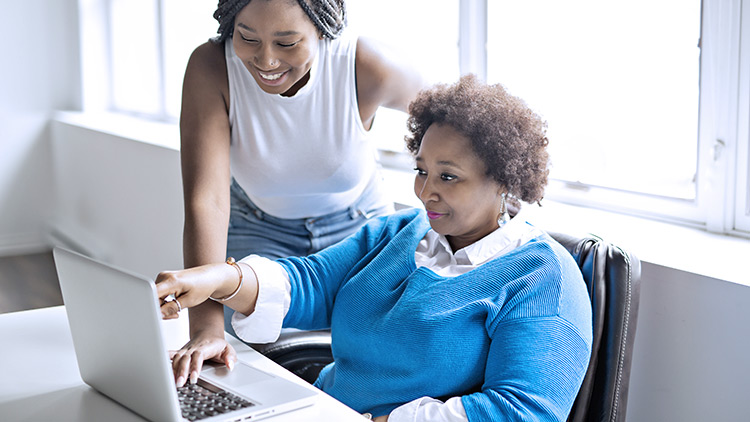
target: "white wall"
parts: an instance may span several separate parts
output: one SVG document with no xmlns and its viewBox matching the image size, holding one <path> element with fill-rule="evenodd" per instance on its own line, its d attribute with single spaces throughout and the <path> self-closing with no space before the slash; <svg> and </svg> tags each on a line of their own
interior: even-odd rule
<svg viewBox="0 0 750 422">
<path fill-rule="evenodd" d="M 647 262 L 642 265 L 643 276 L 627 417 L 627 421 L 670 422 L 744 422 L 750 419 L 750 287 L 681 271 Z"/>
<path fill-rule="evenodd" d="M 59 109 L 76 109 L 80 107 L 80 93 L 78 41 L 78 16 L 76 0 L 29 0 L 4 2 L 0 16 L 0 37 L 3 41 L 2 62 L 0 69 L 0 255 L 22 253 L 47 248 L 45 223 L 52 214 L 51 198 L 53 194 L 48 122 L 53 111 Z"/>
<path fill-rule="evenodd" d="M 160 270 L 182 269 L 182 247 L 183 205 L 179 150 L 164 144 L 179 145 L 178 132 L 174 125 L 154 123 L 145 126 L 146 134 L 133 138 L 107 133 L 96 126 L 120 126 L 123 133 L 133 129 L 132 118 L 113 118 L 107 115 L 91 116 L 60 112 L 52 123 L 52 133 L 56 203 L 55 214 L 50 223 L 50 234 L 55 243 L 70 247 L 83 253 L 149 277 L 155 277 Z"/>
</svg>

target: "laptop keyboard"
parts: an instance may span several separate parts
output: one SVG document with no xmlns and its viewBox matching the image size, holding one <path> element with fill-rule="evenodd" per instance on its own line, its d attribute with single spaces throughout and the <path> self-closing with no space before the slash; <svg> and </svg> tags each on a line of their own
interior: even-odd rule
<svg viewBox="0 0 750 422">
<path fill-rule="evenodd" d="M 197 384 L 187 384 L 177 389 L 182 415 L 182 417 L 190 421 L 195 421 L 236 410 L 253 406 L 254 404 L 236 395 L 200 380 L 199 379 Z"/>
</svg>

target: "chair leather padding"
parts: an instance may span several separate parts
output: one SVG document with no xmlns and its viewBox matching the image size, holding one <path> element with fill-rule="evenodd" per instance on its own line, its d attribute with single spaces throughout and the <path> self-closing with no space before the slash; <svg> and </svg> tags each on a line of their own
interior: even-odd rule
<svg viewBox="0 0 750 422">
<path fill-rule="evenodd" d="M 593 331 L 592 356 L 587 372 L 568 419 L 573 422 L 590 421 L 625 422 L 629 382 L 640 292 L 640 260 L 618 248 L 595 237 L 581 239 L 558 233 L 549 234 L 569 251 L 580 267 L 592 301 Z"/>
</svg>

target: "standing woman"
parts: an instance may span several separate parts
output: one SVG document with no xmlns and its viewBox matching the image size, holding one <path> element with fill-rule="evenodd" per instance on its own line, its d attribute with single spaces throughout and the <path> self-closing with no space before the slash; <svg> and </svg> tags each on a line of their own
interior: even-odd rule
<svg viewBox="0 0 750 422">
<path fill-rule="evenodd" d="M 181 119 L 181 153 L 185 209 L 183 247 L 185 268 L 224 261 L 227 256 L 243 257 L 253 253 L 270 258 L 311 254 L 352 234 L 371 216 L 389 213 L 391 206 L 383 196 L 374 147 L 366 138 L 379 106 L 405 111 L 423 84 L 419 75 L 398 61 L 388 59 L 376 45 L 366 40 L 340 37 L 347 21 L 344 0 L 220 0 L 214 16 L 219 22 L 218 36 L 195 49 L 189 61 L 184 80 Z M 191 374 L 199 371 L 204 359 L 213 359 L 231 366 L 236 358 L 233 348 L 224 339 L 223 307 L 219 300 L 206 302 L 190 310 L 190 341 L 174 355 L 174 366 L 189 363 Z"/>
</svg>

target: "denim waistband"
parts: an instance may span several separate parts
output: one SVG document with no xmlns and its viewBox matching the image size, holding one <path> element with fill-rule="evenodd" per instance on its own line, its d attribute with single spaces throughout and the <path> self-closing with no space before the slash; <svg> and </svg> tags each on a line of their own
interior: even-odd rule
<svg viewBox="0 0 750 422">
<path fill-rule="evenodd" d="M 360 216 L 364 217 L 368 219 L 374 216 L 386 214 L 393 211 L 393 206 L 392 202 L 386 200 L 380 185 L 377 181 L 371 182 L 357 200 L 351 205 L 344 209 L 319 216 L 306 218 L 292 219 L 280 218 L 267 213 L 260 209 L 248 196 L 242 187 L 232 177 L 231 186 L 231 195 L 254 213 L 257 218 L 274 223 L 286 225 L 297 225 L 307 225 L 313 223 L 324 223 L 328 221 L 335 221 L 344 218 L 354 219 Z"/>
</svg>

